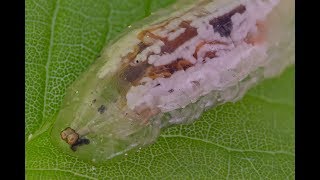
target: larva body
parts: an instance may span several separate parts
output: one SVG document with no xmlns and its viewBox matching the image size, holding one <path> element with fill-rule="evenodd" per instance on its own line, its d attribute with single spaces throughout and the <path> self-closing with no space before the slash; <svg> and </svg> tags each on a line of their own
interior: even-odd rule
<svg viewBox="0 0 320 180">
<path fill-rule="evenodd" d="M 136 147 L 140 147 L 152 143 L 158 137 L 161 129 L 173 124 L 190 123 L 197 119 L 204 110 L 223 103 L 238 100 L 253 85 L 259 80 L 277 75 L 288 65 L 293 63 L 294 39 L 294 27 L 293 2 L 289 0 L 207 0 L 194 3 L 187 1 L 180 1 L 168 11 L 155 13 L 145 20 L 136 24 L 104 50 L 101 56 L 69 89 L 53 130 L 52 134 L 58 145 L 65 149 L 68 143 L 75 152 L 68 151 L 85 159 L 96 160 L 106 160 Z M 78 148 L 81 144 L 88 144 Z"/>
</svg>

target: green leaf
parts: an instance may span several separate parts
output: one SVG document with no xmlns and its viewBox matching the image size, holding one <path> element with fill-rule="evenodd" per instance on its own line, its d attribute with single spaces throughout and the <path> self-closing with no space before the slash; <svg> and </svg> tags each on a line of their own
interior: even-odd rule
<svg viewBox="0 0 320 180">
<path fill-rule="evenodd" d="M 175 126 L 164 130 L 156 143 L 148 147 L 99 164 L 89 163 L 63 153 L 51 143 L 50 131 L 64 96 L 66 88 L 95 60 L 103 46 L 129 25 L 134 22 L 148 15 L 155 10 L 173 3 L 174 0 L 53 0 L 26 0 L 26 154 L 26 175 L 28 179 L 92 179 L 115 178 L 160 178 L 201 179 L 205 178 L 224 179 L 294 179 L 294 82 L 294 67 L 289 68 L 279 77 L 265 81 L 248 92 L 242 100 L 236 103 L 227 103 L 204 113 L 194 124 Z"/>
</svg>

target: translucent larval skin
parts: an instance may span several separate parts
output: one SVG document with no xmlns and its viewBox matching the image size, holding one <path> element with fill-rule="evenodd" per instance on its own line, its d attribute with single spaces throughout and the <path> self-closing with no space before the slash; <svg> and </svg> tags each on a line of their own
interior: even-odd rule
<svg viewBox="0 0 320 180">
<path fill-rule="evenodd" d="M 154 14 L 142 21 L 131 26 L 104 49 L 100 58 L 69 87 L 52 132 L 53 141 L 66 152 L 72 155 L 95 162 L 109 159 L 137 147 L 142 147 L 155 141 L 159 134 L 161 129 L 174 124 L 190 123 L 197 119 L 205 110 L 226 102 L 239 100 L 247 90 L 259 81 L 266 78 L 277 76 L 289 65 L 294 63 L 294 2 L 290 0 L 217 0 L 193 1 L 181 0 L 172 6 Z"/>
</svg>

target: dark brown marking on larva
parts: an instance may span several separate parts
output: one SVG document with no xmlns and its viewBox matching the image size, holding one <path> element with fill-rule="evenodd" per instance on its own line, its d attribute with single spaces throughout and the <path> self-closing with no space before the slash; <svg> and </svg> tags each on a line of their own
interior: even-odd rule
<svg viewBox="0 0 320 180">
<path fill-rule="evenodd" d="M 165 65 L 157 66 L 153 66 L 149 68 L 147 72 L 149 77 L 153 79 L 155 79 L 159 77 L 168 78 L 177 71 L 181 70 L 185 70 L 194 65 L 189 61 L 184 59 L 177 59 L 177 60 L 172 62 L 172 63 Z"/>
<path fill-rule="evenodd" d="M 234 14 L 238 13 L 243 14 L 241 13 L 245 12 L 246 8 L 244 5 L 240 5 L 231 11 L 210 21 L 209 24 L 211 24 L 213 27 L 214 31 L 219 33 L 222 37 L 226 37 L 230 36 L 232 29 L 232 23 L 231 18 Z"/>
<path fill-rule="evenodd" d="M 174 40 L 170 41 L 165 41 L 165 45 L 161 47 L 161 53 L 170 53 L 174 52 L 177 48 L 187 41 L 196 36 L 197 36 L 197 29 L 191 26 L 189 22 L 183 21 L 179 26 L 179 27 L 184 28 L 186 28 L 186 30 L 176 38 Z"/>
<path fill-rule="evenodd" d="M 150 66 L 147 62 L 143 62 L 143 63 L 138 64 L 135 66 L 128 65 L 125 69 L 122 75 L 124 80 L 125 80 L 132 83 L 133 82 L 138 80 L 142 78 L 144 74 L 146 69 Z"/>
</svg>

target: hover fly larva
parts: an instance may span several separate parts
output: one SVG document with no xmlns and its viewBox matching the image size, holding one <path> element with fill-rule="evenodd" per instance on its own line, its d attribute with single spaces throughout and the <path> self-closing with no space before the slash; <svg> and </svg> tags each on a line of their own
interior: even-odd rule
<svg viewBox="0 0 320 180">
<path fill-rule="evenodd" d="M 164 13 L 160 11 L 133 26 L 104 50 L 100 58 L 84 73 L 77 80 L 68 90 L 62 107 L 52 133 L 60 146 L 65 149 L 68 143 L 71 147 L 74 155 L 96 161 L 109 159 L 136 147 L 141 147 L 154 142 L 159 135 L 160 129 L 173 124 L 190 123 L 197 119 L 204 110 L 226 102 L 235 101 L 242 97 L 245 92 L 259 80 L 277 75 L 288 65 L 294 62 L 292 57 L 294 46 L 294 26 L 293 1 L 287 0 L 206 0 L 197 2 L 180 1 Z"/>
</svg>

